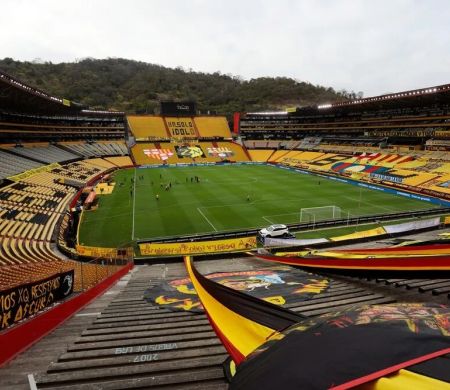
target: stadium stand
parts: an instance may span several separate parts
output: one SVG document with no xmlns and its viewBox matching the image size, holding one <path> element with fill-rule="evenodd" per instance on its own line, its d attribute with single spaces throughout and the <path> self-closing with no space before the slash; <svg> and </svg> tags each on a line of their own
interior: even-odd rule
<svg viewBox="0 0 450 390">
<path fill-rule="evenodd" d="M 172 139 L 177 140 L 186 139 L 231 139 L 231 132 L 227 121 L 225 117 L 208 116 L 151 116 L 147 115 L 143 116 L 128 115 L 127 120 L 130 131 L 137 141 L 143 141 L 166 140 Z"/>
<path fill-rule="evenodd" d="M 220 138 L 231 139 L 231 135 L 229 127 L 225 117 L 211 117 L 200 116 L 193 118 L 200 137 L 205 138 Z"/>
<path fill-rule="evenodd" d="M 27 144 L 23 146 L 18 146 L 9 150 L 12 152 L 21 155 L 25 157 L 46 163 L 61 162 L 77 159 L 80 157 L 78 155 L 59 148 L 54 145 L 45 145 Z"/>
<path fill-rule="evenodd" d="M 61 179 L 77 180 L 84 186 L 90 179 L 107 170 L 117 167 L 114 163 L 100 158 L 80 161 L 63 165 L 46 172 L 41 172 L 1 188 L 0 193 L 0 234 L 2 244 L 0 248 L 0 278 L 3 288 L 10 287 L 26 282 L 42 279 L 57 272 L 65 271 L 71 269 L 75 269 L 75 290 L 78 291 L 94 286 L 98 281 L 118 269 L 96 264 L 84 264 L 65 258 L 53 251 L 56 241 L 55 232 L 56 224 L 64 216 L 68 206 L 75 194 L 76 189 L 71 186 L 60 183 Z M 120 161 L 124 163 L 130 161 L 129 157 L 116 157 L 129 159 Z"/>
<path fill-rule="evenodd" d="M 94 157 L 109 156 L 113 156 L 117 155 L 121 156 L 128 155 L 128 151 L 126 146 L 124 142 L 112 141 L 96 141 L 98 142 L 81 143 L 77 142 L 67 143 L 65 142 L 60 144 L 59 146 L 69 150 L 76 154 L 85 158 Z"/>
<path fill-rule="evenodd" d="M 93 111 L 77 103 L 52 96 L 28 85 L 0 71 L 0 241 L 0 290 L 42 279 L 63 271 L 75 270 L 75 292 L 95 286 L 101 279 L 117 270 L 116 266 L 98 264 L 85 264 L 69 259 L 56 249 L 57 226 L 66 215 L 78 188 L 86 185 L 89 181 L 108 170 L 132 164 L 124 139 L 125 129 L 124 114 L 119 112 Z"/>
<path fill-rule="evenodd" d="M 133 162 L 129 156 L 119 156 L 117 157 L 106 157 L 105 160 L 113 164 L 118 167 L 122 167 L 133 166 Z"/>
<path fill-rule="evenodd" d="M 258 113 L 240 115 L 239 134 L 250 154 L 258 161 L 288 165 L 333 174 L 348 176 L 358 180 L 374 181 L 436 196 L 446 197 L 448 193 L 447 165 L 450 160 L 450 130 L 450 85 L 442 86 L 365 99 L 322 106 L 298 108 L 295 112 L 274 114 Z M 266 153 L 256 152 L 262 150 Z"/>
<path fill-rule="evenodd" d="M 0 179 L 4 179 L 10 176 L 18 174 L 22 172 L 37 168 L 42 166 L 44 164 L 39 162 L 11 154 L 4 150 L 0 149 L 0 158 L 2 162 L 0 166 Z"/>
<path fill-rule="evenodd" d="M 123 113 L 94 112 L 78 111 L 75 116 L 73 112 L 69 115 L 61 116 L 47 116 L 42 113 L 30 115 L 30 114 L 0 113 L 0 142 L 13 142 L 17 143 L 35 141 L 37 142 L 48 141 L 58 142 L 63 141 L 89 139 L 99 140 L 100 139 L 123 139 L 124 127 Z"/>
<path fill-rule="evenodd" d="M 128 125 L 132 133 L 137 140 L 165 139 L 169 138 L 165 125 L 164 119 L 159 116 L 140 116 L 128 115 L 127 118 Z"/>
<path fill-rule="evenodd" d="M 266 150 L 249 150 L 249 153 L 252 161 L 262 162 L 266 162 L 270 157 L 273 154 L 274 150 L 270 149 Z"/>
</svg>

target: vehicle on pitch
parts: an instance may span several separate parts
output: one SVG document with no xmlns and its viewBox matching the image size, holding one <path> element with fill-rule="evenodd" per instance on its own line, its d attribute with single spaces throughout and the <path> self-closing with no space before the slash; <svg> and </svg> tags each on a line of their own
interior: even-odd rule
<svg viewBox="0 0 450 390">
<path fill-rule="evenodd" d="M 280 237 L 285 238 L 292 237 L 292 235 L 289 231 L 288 227 L 286 225 L 282 224 L 275 224 L 262 229 L 258 232 L 258 235 L 262 238 L 269 238 Z"/>
</svg>

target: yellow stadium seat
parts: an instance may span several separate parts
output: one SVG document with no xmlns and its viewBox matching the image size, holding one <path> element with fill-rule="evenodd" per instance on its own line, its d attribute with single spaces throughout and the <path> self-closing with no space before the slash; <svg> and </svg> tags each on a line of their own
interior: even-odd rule
<svg viewBox="0 0 450 390">
<path fill-rule="evenodd" d="M 228 123 L 225 117 L 195 117 L 194 120 L 196 126 L 200 137 L 212 137 L 231 138 L 231 133 L 229 128 Z"/>
<path fill-rule="evenodd" d="M 266 162 L 273 153 L 275 151 L 272 149 L 268 149 L 270 150 L 248 150 L 249 153 L 251 158 L 253 161 L 262 162 Z"/>
<path fill-rule="evenodd" d="M 141 139 L 144 140 L 161 139 L 165 139 L 169 138 L 165 125 L 163 118 L 159 116 L 138 116 L 128 115 L 127 118 L 128 124 L 132 133 L 137 140 Z"/>
</svg>

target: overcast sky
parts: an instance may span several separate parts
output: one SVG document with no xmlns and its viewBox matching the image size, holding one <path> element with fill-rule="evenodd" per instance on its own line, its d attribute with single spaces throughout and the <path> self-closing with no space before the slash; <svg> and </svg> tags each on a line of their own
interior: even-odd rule
<svg viewBox="0 0 450 390">
<path fill-rule="evenodd" d="M 2 0 L 2 13 L 0 25 L 0 56 L 29 61 L 39 58 L 46 61 L 69 62 L 86 57 L 102 58 L 119 57 L 159 64 L 165 66 L 238 75 L 246 79 L 264 76 L 285 76 L 338 89 L 361 91 L 367 96 L 450 83 L 450 0 L 316 0 L 306 1 L 284 0 L 91 0 Z"/>
</svg>

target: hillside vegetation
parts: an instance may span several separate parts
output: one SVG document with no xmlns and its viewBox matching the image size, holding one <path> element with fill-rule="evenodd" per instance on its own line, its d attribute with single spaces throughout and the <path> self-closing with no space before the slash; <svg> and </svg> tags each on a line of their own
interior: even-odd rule
<svg viewBox="0 0 450 390">
<path fill-rule="evenodd" d="M 41 61 L 25 62 L 16 61 L 10 58 L 0 59 L 0 69 L 14 77 L 54 95 L 76 101 L 97 109 L 112 109 L 121 110 L 131 113 L 157 113 L 160 100 L 195 100 L 198 104 L 198 109 L 205 113 L 209 111 L 224 114 L 239 111 L 270 110 L 302 105 L 302 106 L 339 100 L 350 97 L 355 94 L 319 86 L 285 77 L 270 78 L 266 77 L 244 80 L 236 76 L 222 74 L 218 72 L 211 74 L 177 68 L 173 69 L 153 64 L 124 59 L 114 58 L 100 60 L 88 58 L 76 62 L 55 64 Z"/>
</svg>

